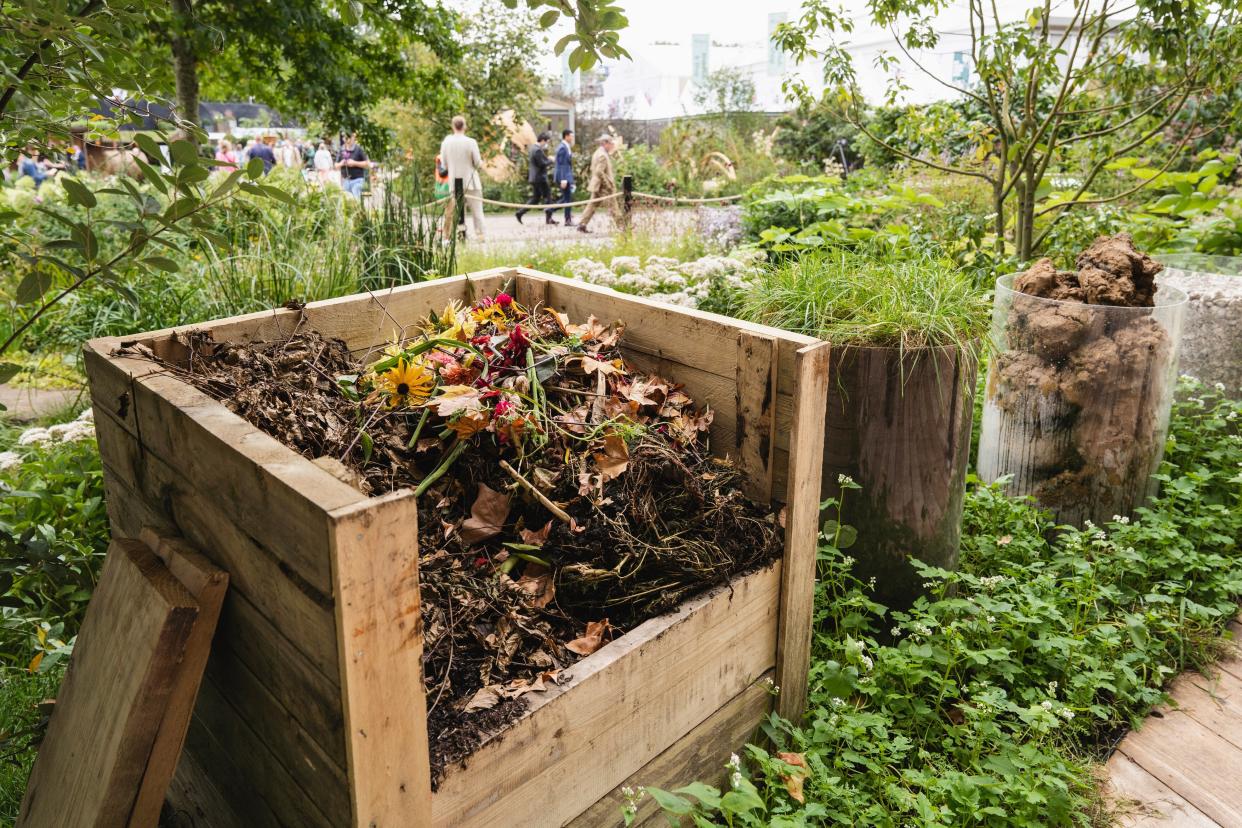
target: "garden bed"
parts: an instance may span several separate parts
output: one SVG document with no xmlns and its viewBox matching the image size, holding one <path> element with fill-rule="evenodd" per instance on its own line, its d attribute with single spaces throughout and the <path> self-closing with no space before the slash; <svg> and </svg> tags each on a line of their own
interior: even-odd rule
<svg viewBox="0 0 1242 828">
<path fill-rule="evenodd" d="M 563 824 L 596 806 L 592 825 L 618 802 L 620 786 L 634 773 L 660 784 L 662 773 L 684 772 L 688 764 L 710 769 L 755 726 L 770 700 L 764 678 L 785 686 L 777 706 L 792 714 L 804 700 L 826 353 L 809 338 L 665 306 L 531 272 L 505 271 L 448 280 L 202 325 L 216 343 L 287 340 L 296 330 L 340 338 L 355 354 L 375 348 L 452 300 L 468 304 L 508 284 L 526 307 L 550 306 L 574 319 L 624 319 L 629 325 L 620 346 L 626 362 L 683 384 L 691 397 L 716 409 L 710 432 L 712 453 L 733 456 L 745 494 L 761 503 L 787 491 L 783 562 L 735 576 L 721 589 L 694 596 L 666 614 L 643 621 L 569 668 L 543 691 L 527 693 L 512 722 L 473 753 L 466 766 L 449 765 L 432 796 L 425 708 L 421 688 L 424 644 L 414 538 L 420 508 L 411 490 L 370 485 L 371 497 L 268 436 L 150 360 L 113 354 L 120 346 L 138 342 L 166 362 L 187 365 L 187 337 L 168 330 L 133 340 L 97 339 L 86 348 L 114 531 L 134 535 L 143 524 L 179 530 L 231 573 L 233 585 L 171 799 L 178 808 L 251 824 Z M 777 446 L 780 432 L 793 437 L 788 451 Z"/>
</svg>

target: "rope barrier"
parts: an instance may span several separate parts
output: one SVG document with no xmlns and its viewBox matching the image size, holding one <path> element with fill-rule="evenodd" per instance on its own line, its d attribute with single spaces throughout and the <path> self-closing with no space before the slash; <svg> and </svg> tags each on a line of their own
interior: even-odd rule
<svg viewBox="0 0 1242 828">
<path fill-rule="evenodd" d="M 622 197 L 624 193 L 615 193 L 584 200 L 566 203 L 552 202 L 541 204 L 535 204 L 525 203 L 521 204 L 499 201 L 466 193 L 464 197 L 468 200 L 476 199 L 490 205 L 513 209 L 521 209 L 533 212 L 540 210 L 551 210 L 589 205 L 593 203 L 600 203 Z"/>
<path fill-rule="evenodd" d="M 732 201 L 742 198 L 741 194 L 717 197 L 703 198 L 699 198 L 695 199 L 682 197 L 671 197 L 635 191 L 631 194 L 637 198 L 643 198 L 656 201 L 670 202 L 674 204 L 702 204 Z"/>
<path fill-rule="evenodd" d="M 623 197 L 624 193 L 616 192 L 611 194 L 567 203 L 557 202 L 549 202 L 541 204 L 504 202 L 467 193 L 463 196 L 467 200 L 479 200 L 486 204 L 509 209 L 519 209 L 531 211 L 564 209 L 584 206 L 595 203 L 600 203 Z M 693 205 L 736 201 L 744 196 L 740 194 L 718 197 L 700 198 L 671 197 L 637 191 L 632 191 L 631 197 L 680 205 Z M 444 203 L 452 199 L 453 195 L 446 195 L 414 208 L 422 210 Z"/>
</svg>

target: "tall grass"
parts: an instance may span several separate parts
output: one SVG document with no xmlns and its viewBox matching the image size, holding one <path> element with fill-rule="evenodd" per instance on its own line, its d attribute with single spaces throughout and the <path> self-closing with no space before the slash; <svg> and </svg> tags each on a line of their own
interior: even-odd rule
<svg viewBox="0 0 1242 828">
<path fill-rule="evenodd" d="M 363 211 L 358 215 L 357 229 L 362 285 L 369 289 L 385 288 L 454 274 L 457 252 L 455 237 L 441 241 L 440 227 L 443 207 L 421 207 L 432 201 L 432 195 L 420 185 L 418 176 L 409 175 L 393 178 L 384 189 L 372 209 Z"/>
<path fill-rule="evenodd" d="M 915 348 L 968 344 L 978 340 L 987 329 L 991 307 L 986 293 L 978 289 L 969 276 L 943 259 L 925 255 L 904 256 L 882 250 L 856 251 L 831 248 L 772 265 L 756 279 L 750 292 L 741 299 L 741 314 L 745 318 L 845 345 Z"/>
</svg>

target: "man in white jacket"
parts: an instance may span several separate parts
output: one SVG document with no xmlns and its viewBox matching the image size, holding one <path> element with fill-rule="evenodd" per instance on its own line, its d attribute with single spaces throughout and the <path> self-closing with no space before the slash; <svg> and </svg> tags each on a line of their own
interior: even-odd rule
<svg viewBox="0 0 1242 828">
<path fill-rule="evenodd" d="M 465 117 L 458 115 L 452 119 L 452 133 L 443 139 L 440 150 L 440 157 L 448 172 L 450 188 L 456 179 L 462 178 L 466 205 L 470 212 L 476 240 L 481 240 L 484 234 L 483 219 L 482 186 L 479 171 L 483 165 L 477 141 L 465 135 L 466 124 Z M 455 222 L 456 206 L 450 198 L 449 204 L 454 218 L 449 222 Z"/>
</svg>

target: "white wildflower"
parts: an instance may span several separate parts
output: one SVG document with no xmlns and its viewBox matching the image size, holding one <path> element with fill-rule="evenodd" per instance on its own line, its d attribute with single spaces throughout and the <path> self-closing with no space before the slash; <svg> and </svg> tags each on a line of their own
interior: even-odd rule
<svg viewBox="0 0 1242 828">
<path fill-rule="evenodd" d="M 873 661 L 871 657 L 866 655 L 862 655 L 860 659 L 865 669 L 869 671 L 873 668 Z"/>
<path fill-rule="evenodd" d="M 1214 385 L 1215 391 L 1222 392 L 1226 391 L 1225 386 L 1222 382 L 1215 382 Z"/>
<path fill-rule="evenodd" d="M 988 624 L 996 624 L 996 617 L 992 615 L 987 615 L 986 620 Z"/>
<path fill-rule="evenodd" d="M 726 766 L 733 771 L 737 771 L 740 770 L 740 758 L 737 753 L 732 753 Z"/>
<path fill-rule="evenodd" d="M 1053 680 L 1048 683 L 1047 687 L 1049 692 L 1053 694 L 1058 690 L 1059 684 L 1056 680 Z"/>
<path fill-rule="evenodd" d="M 730 778 L 731 786 L 735 789 L 740 787 L 742 782 L 742 776 L 740 772 L 735 771 Z"/>
<path fill-rule="evenodd" d="M 1067 707 L 1062 707 L 1058 712 L 1067 722 L 1073 719 L 1075 715 L 1071 709 Z"/>
<path fill-rule="evenodd" d="M 835 709 L 841 708 L 845 706 L 845 701 L 838 697 L 832 697 L 829 702 L 831 707 Z"/>
<path fill-rule="evenodd" d="M 915 623 L 913 626 L 913 630 L 917 635 L 928 636 L 932 635 L 932 628 L 926 624 L 920 623 Z"/>
<path fill-rule="evenodd" d="M 0 452 L 0 471 L 6 471 L 17 467 L 22 464 L 22 455 L 13 451 Z"/>
<path fill-rule="evenodd" d="M 82 422 L 93 422 L 94 420 L 93 408 L 87 408 L 80 413 L 76 419 Z"/>
<path fill-rule="evenodd" d="M 854 482 L 851 476 L 842 473 L 838 475 L 838 485 L 844 485 L 853 484 Z"/>
<path fill-rule="evenodd" d="M 902 631 L 900 626 L 893 626 L 890 631 L 890 634 L 895 638 L 900 637 Z"/>
<path fill-rule="evenodd" d="M 1053 707 L 1052 701 L 1046 700 L 1040 703 L 1040 705 L 1043 709 L 1047 711 L 1051 711 Z"/>
<path fill-rule="evenodd" d="M 640 269 L 640 261 L 638 256 L 617 256 L 612 258 L 610 263 L 610 267 L 616 274 L 622 274 L 634 272 Z"/>
<path fill-rule="evenodd" d="M 30 428 L 23 432 L 18 439 L 18 444 L 22 446 L 39 445 L 48 443 L 51 439 L 48 430 L 44 428 Z"/>
</svg>

